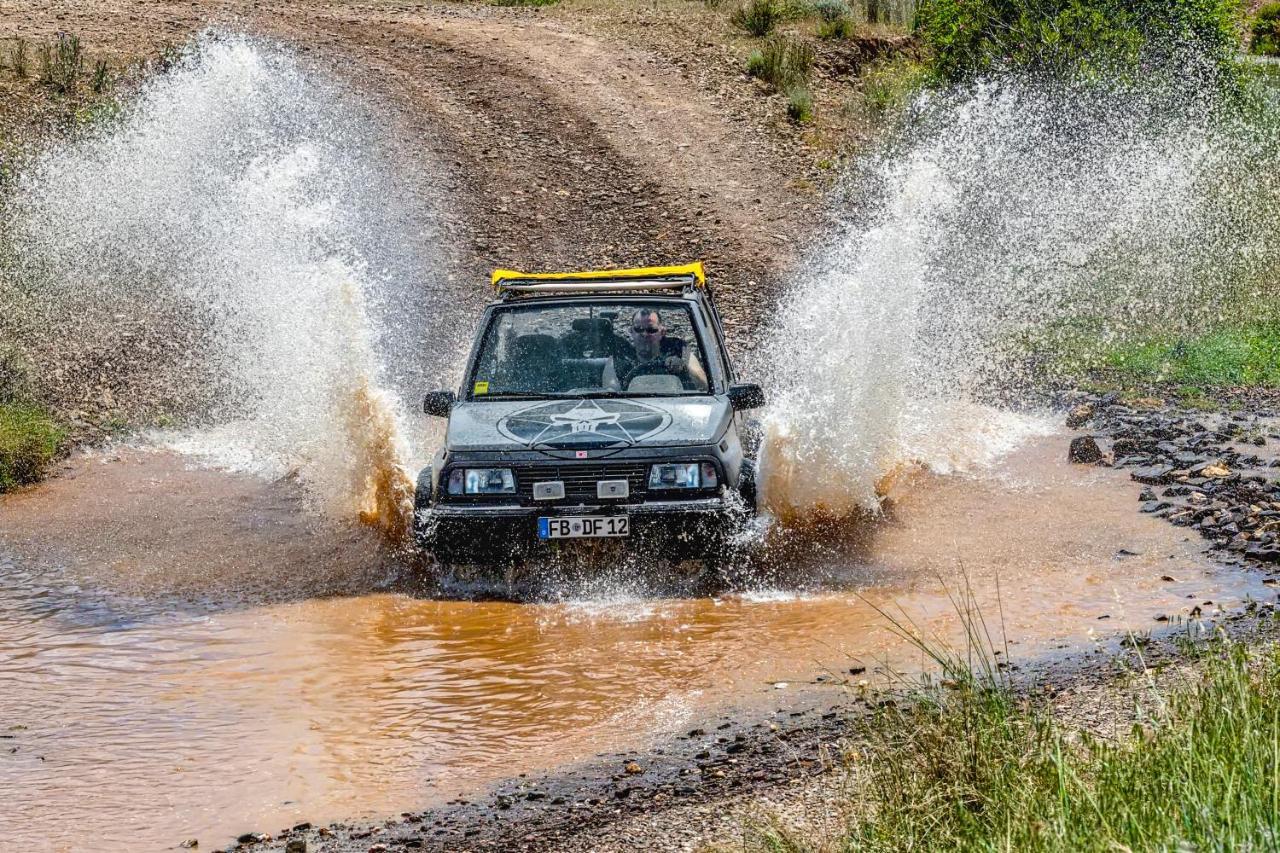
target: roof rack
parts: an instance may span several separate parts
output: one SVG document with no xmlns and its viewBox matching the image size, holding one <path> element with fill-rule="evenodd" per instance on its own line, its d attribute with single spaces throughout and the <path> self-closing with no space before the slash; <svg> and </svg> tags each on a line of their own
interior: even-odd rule
<svg viewBox="0 0 1280 853">
<path fill-rule="evenodd" d="M 544 273 L 528 273 L 504 269 L 494 270 L 491 280 L 496 291 L 504 296 L 531 295 L 551 293 L 607 293 L 644 290 L 680 290 L 705 287 L 705 274 L 701 262 L 694 262 L 686 265 L 599 271 Z"/>
</svg>

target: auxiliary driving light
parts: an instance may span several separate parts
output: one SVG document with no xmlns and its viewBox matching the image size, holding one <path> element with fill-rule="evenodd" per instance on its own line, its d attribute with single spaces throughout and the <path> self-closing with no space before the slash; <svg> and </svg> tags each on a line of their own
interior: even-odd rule
<svg viewBox="0 0 1280 853">
<path fill-rule="evenodd" d="M 477 495 L 514 494 L 516 490 L 513 472 L 508 468 L 481 469 L 468 468 L 451 470 L 448 483 L 448 492 L 452 495 Z"/>
</svg>

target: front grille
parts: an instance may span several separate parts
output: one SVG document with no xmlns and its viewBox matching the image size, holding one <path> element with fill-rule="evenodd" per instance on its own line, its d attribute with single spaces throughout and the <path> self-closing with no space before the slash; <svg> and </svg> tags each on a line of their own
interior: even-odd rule
<svg viewBox="0 0 1280 853">
<path fill-rule="evenodd" d="M 629 486 L 629 497 L 625 499 L 614 499 L 615 502 L 627 501 L 632 502 L 643 500 L 647 489 L 647 480 L 650 466 L 646 463 L 637 464 L 625 463 L 591 462 L 524 466 L 515 468 L 517 491 L 521 504 L 534 506 L 561 503 L 595 503 L 601 500 L 597 496 L 597 481 L 627 479 Z M 563 501 L 534 501 L 533 496 L 533 483 L 559 480 L 564 483 L 565 496 Z"/>
</svg>

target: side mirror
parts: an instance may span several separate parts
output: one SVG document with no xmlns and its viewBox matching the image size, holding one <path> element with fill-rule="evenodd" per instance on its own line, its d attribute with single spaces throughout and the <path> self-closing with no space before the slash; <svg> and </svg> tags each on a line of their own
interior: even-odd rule
<svg viewBox="0 0 1280 853">
<path fill-rule="evenodd" d="M 423 409 L 426 414 L 441 417 L 448 417 L 452 407 L 456 401 L 456 394 L 451 391 L 432 391 L 425 396 Z"/>
<path fill-rule="evenodd" d="M 752 383 L 732 384 L 727 391 L 732 410 L 739 411 L 763 407 L 766 401 L 764 393 L 759 385 Z"/>
</svg>

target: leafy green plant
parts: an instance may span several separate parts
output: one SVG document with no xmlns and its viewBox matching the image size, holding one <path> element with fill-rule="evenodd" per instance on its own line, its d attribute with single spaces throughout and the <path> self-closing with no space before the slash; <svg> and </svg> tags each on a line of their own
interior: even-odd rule
<svg viewBox="0 0 1280 853">
<path fill-rule="evenodd" d="M 862 76 L 862 99 L 865 106 L 875 115 L 881 115 L 902 107 L 910 97 L 927 84 L 930 76 L 925 66 L 905 56 L 898 56 L 891 59 L 873 64 Z"/>
<path fill-rule="evenodd" d="M 732 24 L 757 37 L 761 37 L 767 35 L 782 16 L 781 11 L 776 4 L 776 0 L 747 0 L 747 2 L 735 9 L 730 19 Z"/>
<path fill-rule="evenodd" d="M 55 43 L 42 43 L 40 47 L 40 71 L 39 82 L 48 87 L 57 94 L 64 95 L 74 92 L 83 73 L 83 55 L 79 37 L 73 34 L 61 33 Z"/>
<path fill-rule="evenodd" d="M 747 68 L 748 73 L 765 81 L 781 92 L 795 85 L 807 83 L 815 58 L 813 47 L 804 41 L 776 35 L 767 40 L 761 50 L 754 51 L 748 59 Z"/>
<path fill-rule="evenodd" d="M 1250 51 L 1255 54 L 1273 56 L 1280 56 L 1280 2 L 1272 2 L 1259 7 L 1254 17 L 1250 29 L 1251 38 L 1250 45 Z"/>
<path fill-rule="evenodd" d="M 38 481 L 51 461 L 58 455 L 66 434 L 48 414 L 36 407 L 14 403 L 0 403 L 0 492 Z"/>
<path fill-rule="evenodd" d="M 1028 68 L 1057 75 L 1092 74 L 1117 68 L 1135 70 L 1153 61 L 1174 58 L 1184 61 L 1193 54 L 1223 73 L 1234 73 L 1234 57 L 1239 48 L 1239 0 L 1047 0 L 1033 4 L 1017 4 L 996 0 L 923 0 L 916 13 L 915 31 L 928 51 L 933 69 L 943 80 L 955 80 L 1008 68 Z"/>
<path fill-rule="evenodd" d="M 814 105 L 811 93 L 808 87 L 802 83 L 795 83 L 786 88 L 785 93 L 787 100 L 787 114 L 792 120 L 802 123 L 808 123 L 812 121 L 814 116 Z"/>
<path fill-rule="evenodd" d="M 18 38 L 13 45 L 11 52 L 11 67 L 17 79 L 26 79 L 29 72 L 29 66 L 27 52 L 27 44 L 26 40 L 22 38 Z"/>
</svg>

